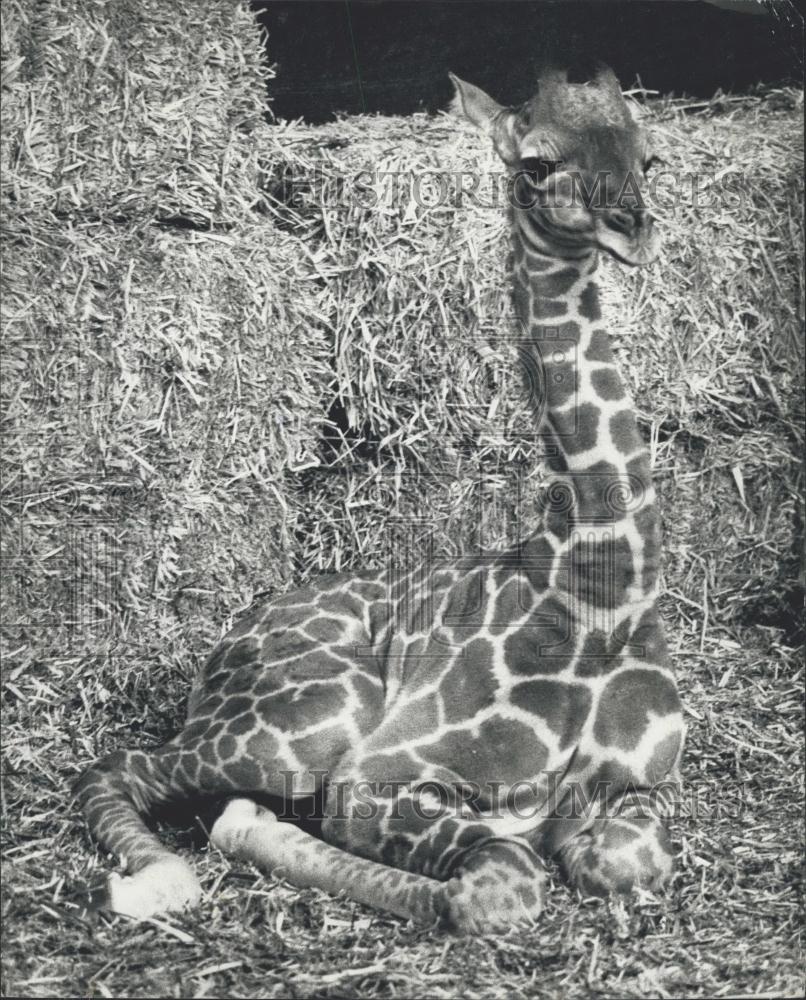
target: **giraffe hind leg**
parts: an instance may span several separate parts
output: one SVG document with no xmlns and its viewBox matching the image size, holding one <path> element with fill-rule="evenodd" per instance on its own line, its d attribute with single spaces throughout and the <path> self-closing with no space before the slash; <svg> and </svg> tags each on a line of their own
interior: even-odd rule
<svg viewBox="0 0 806 1000">
<path fill-rule="evenodd" d="M 282 796 L 285 790 L 282 776 L 293 765 L 276 754 L 276 741 L 251 712 L 217 718 L 197 707 L 193 720 L 172 740 L 154 752 L 119 751 L 89 767 L 79 781 L 75 792 L 92 834 L 106 848 L 117 855 L 128 872 L 126 878 L 111 877 L 98 907 L 141 918 L 197 904 L 201 890 L 193 870 L 174 852 L 168 849 L 148 828 L 143 819 L 157 807 L 198 797 L 219 797 L 251 793 Z M 331 747 L 323 740 L 325 759 Z"/>
<path fill-rule="evenodd" d="M 216 743 L 206 736 L 207 722 L 201 734 L 188 727 L 167 744 L 149 753 L 133 750 L 118 751 L 87 768 L 74 790 L 93 836 L 107 849 L 117 855 L 128 874 L 124 877 L 112 875 L 103 891 L 92 890 L 86 909 L 105 909 L 135 917 L 143 918 L 196 905 L 202 894 L 194 870 L 151 831 L 144 820 L 157 807 L 201 797 L 217 798 L 239 794 L 282 795 L 284 762 L 266 753 L 257 757 L 245 748 L 219 763 L 202 763 L 215 759 Z"/>
<path fill-rule="evenodd" d="M 118 751 L 87 769 L 76 786 L 75 793 L 92 833 L 102 845 L 116 854 L 130 874 L 123 877 L 115 873 L 111 874 L 104 888 L 91 890 L 87 900 L 87 909 L 103 909 L 141 919 L 158 914 L 196 905 L 201 898 L 201 887 L 193 870 L 182 858 L 165 846 L 147 826 L 142 817 L 156 805 L 181 796 L 185 790 L 176 785 L 169 765 L 173 759 L 164 749 L 150 754 L 137 751 Z"/>
<path fill-rule="evenodd" d="M 172 856 L 153 862 L 134 875 L 122 876 L 115 872 L 110 874 L 106 887 L 107 896 L 102 908 L 137 919 L 144 919 L 161 914 L 195 907 L 201 899 L 201 886 L 193 869 L 180 856 Z"/>
</svg>

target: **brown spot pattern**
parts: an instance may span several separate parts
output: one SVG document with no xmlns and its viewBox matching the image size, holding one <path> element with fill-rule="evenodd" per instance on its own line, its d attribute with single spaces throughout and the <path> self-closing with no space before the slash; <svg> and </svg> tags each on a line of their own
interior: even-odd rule
<svg viewBox="0 0 806 1000">
<path fill-rule="evenodd" d="M 625 751 L 634 750 L 647 728 L 649 711 L 661 717 L 680 710 L 679 697 L 673 682 L 659 672 L 643 669 L 630 669 L 616 675 L 604 689 L 599 703 L 594 730 L 595 739 L 603 746 L 612 746 Z"/>
</svg>

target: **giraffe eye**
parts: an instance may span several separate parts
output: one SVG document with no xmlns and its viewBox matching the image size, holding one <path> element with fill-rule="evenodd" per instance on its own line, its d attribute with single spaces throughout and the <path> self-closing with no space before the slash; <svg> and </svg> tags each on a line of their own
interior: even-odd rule
<svg viewBox="0 0 806 1000">
<path fill-rule="evenodd" d="M 548 178 L 558 167 L 562 162 L 562 160 L 552 160 L 540 158 L 528 157 L 521 160 L 521 171 L 529 176 L 533 183 L 539 184 Z"/>
</svg>

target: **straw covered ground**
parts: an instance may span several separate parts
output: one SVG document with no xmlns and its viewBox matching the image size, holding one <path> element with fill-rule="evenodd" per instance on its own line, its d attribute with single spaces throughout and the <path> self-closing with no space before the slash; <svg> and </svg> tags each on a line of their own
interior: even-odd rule
<svg viewBox="0 0 806 1000">
<path fill-rule="evenodd" d="M 682 868 L 669 893 L 607 903 L 578 900 L 555 878 L 543 922 L 531 932 L 484 940 L 447 939 L 313 891 L 299 891 L 210 852 L 190 814 L 164 834 L 193 855 L 206 892 L 199 912 L 144 924 L 80 920 L 70 904 L 73 886 L 97 879 L 108 866 L 70 802 L 70 787 L 87 764 L 116 746 L 157 746 L 181 723 L 189 679 L 216 641 L 254 601 L 285 591 L 315 572 L 382 563 L 431 546 L 436 556 L 501 544 L 535 527 L 534 488 L 542 479 L 524 394 L 514 373 L 503 204 L 492 205 L 497 167 L 480 138 L 448 117 L 350 118 L 325 127 L 264 123 L 264 44 L 248 11 L 229 2 L 159 4 L 156 0 L 8 0 L 3 5 L 2 199 L 3 215 L 3 992 L 12 996 L 453 997 L 682 997 L 803 995 L 799 891 L 803 841 L 801 604 L 802 598 L 802 94 L 777 88 L 700 103 L 636 95 L 670 175 L 658 182 L 655 205 L 666 235 L 662 258 L 646 270 L 607 269 L 607 298 L 614 341 L 651 449 L 664 512 L 666 549 L 663 609 L 689 718 L 688 795 L 675 829 Z"/>
</svg>

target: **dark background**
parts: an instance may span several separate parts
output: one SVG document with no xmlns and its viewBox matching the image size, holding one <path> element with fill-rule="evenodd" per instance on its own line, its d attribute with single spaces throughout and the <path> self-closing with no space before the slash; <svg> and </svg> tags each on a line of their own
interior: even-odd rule
<svg viewBox="0 0 806 1000">
<path fill-rule="evenodd" d="M 556 60 L 600 58 L 611 65 L 625 88 L 634 84 L 637 76 L 645 87 L 663 92 L 710 98 L 718 88 L 739 93 L 760 82 L 802 81 L 803 9 L 786 0 L 766 4 L 745 0 L 405 0 L 254 0 L 252 5 L 269 34 L 268 54 L 278 73 L 268 86 L 275 115 L 287 118 L 302 116 L 311 123 L 330 120 L 335 112 L 403 114 L 443 107 L 453 91 L 445 75 L 449 69 L 490 91 L 502 103 L 518 103 L 531 95 L 539 68 L 549 56 Z"/>
</svg>

